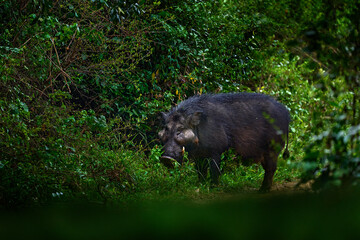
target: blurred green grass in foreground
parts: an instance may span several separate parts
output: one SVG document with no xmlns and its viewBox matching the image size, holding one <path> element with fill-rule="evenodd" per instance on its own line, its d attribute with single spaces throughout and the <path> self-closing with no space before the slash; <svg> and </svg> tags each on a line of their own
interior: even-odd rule
<svg viewBox="0 0 360 240">
<path fill-rule="evenodd" d="M 115 238 L 122 239 L 226 239 L 280 239 L 360 239 L 360 214 L 359 193 L 339 192 L 317 194 L 291 194 L 287 195 L 261 194 L 244 195 L 224 200 L 219 199 L 211 202 L 161 201 L 150 201 L 123 206 L 103 206 L 78 203 L 70 204 L 60 204 L 53 206 L 15 211 L 3 211 L 0 218 L 0 233 L 1 239 L 99 239 Z"/>
</svg>

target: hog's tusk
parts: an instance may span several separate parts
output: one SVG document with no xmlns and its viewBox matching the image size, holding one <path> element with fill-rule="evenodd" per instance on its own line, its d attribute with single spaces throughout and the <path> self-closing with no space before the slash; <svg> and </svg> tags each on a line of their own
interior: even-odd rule
<svg viewBox="0 0 360 240">
<path fill-rule="evenodd" d="M 173 158 L 168 156 L 162 156 L 159 158 L 163 159 L 167 159 L 173 161 L 177 161 Z"/>
<path fill-rule="evenodd" d="M 185 147 L 183 145 L 181 154 L 184 155 L 185 151 Z"/>
</svg>

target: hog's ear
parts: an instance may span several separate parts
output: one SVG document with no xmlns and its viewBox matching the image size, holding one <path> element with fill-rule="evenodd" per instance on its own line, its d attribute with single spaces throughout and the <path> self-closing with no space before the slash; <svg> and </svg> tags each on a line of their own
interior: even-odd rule
<svg viewBox="0 0 360 240">
<path fill-rule="evenodd" d="M 190 124 L 194 126 L 195 126 L 199 125 L 202 117 L 202 112 L 195 112 L 190 118 Z"/>
<path fill-rule="evenodd" d="M 158 117 L 159 120 L 164 124 L 167 118 L 167 114 L 163 112 L 161 112 Z"/>
</svg>

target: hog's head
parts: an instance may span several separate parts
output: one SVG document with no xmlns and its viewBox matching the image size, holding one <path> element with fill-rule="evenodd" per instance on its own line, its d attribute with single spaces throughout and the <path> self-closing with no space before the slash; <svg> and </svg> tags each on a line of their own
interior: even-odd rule
<svg viewBox="0 0 360 240">
<path fill-rule="evenodd" d="M 187 146 L 195 145 L 199 145 L 199 140 L 194 130 L 200 122 L 201 116 L 201 112 L 196 112 L 188 116 L 182 113 L 178 112 L 172 112 L 168 114 L 162 113 L 164 128 L 158 133 L 159 137 L 164 145 L 164 153 L 161 158 L 161 160 L 165 165 L 169 167 L 173 167 L 173 162 L 175 159 L 178 163 L 182 164 L 183 157 L 185 150 Z"/>
</svg>

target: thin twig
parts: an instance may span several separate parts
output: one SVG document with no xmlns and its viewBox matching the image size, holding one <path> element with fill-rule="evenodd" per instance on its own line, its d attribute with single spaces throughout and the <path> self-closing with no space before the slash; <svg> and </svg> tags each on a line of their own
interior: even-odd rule
<svg viewBox="0 0 360 240">
<path fill-rule="evenodd" d="M 50 85 L 47 87 L 52 86 L 52 77 L 51 79 L 52 71 L 52 61 L 49 61 L 49 73 L 48 80 L 50 81 Z M 52 57 L 52 53 L 53 49 L 51 47 L 50 52 L 50 60 Z M 46 86 L 45 90 L 47 88 Z"/>
<path fill-rule="evenodd" d="M 42 95 L 46 95 L 44 96 L 48 97 L 48 95 L 36 87 L 25 81 L 23 81 L 21 76 L 19 76 L 19 75 L 16 71 L 16 74 L 21 82 L 22 82 L 28 85 L 32 88 L 33 88 L 41 93 L 40 97 Z"/>
<path fill-rule="evenodd" d="M 54 38 L 50 38 L 54 48 L 57 58 L 57 59 L 59 66 L 60 71 L 64 74 L 64 79 L 66 84 L 68 88 L 69 93 L 71 93 L 71 91 L 69 85 L 67 81 L 67 76 L 70 80 L 70 76 L 62 69 L 59 56 L 53 39 Z"/>
<path fill-rule="evenodd" d="M 318 64 L 323 68 L 327 70 L 329 69 L 328 67 L 324 65 L 324 64 L 314 57 L 304 51 L 299 47 L 295 47 L 295 50 L 301 54 L 302 54 L 306 57 L 310 58 L 310 59 Z"/>
<path fill-rule="evenodd" d="M 75 31 L 69 44 L 67 47 L 68 50 L 70 47 L 70 46 L 74 40 L 75 38 L 75 34 L 76 36 L 77 31 Z"/>
</svg>

